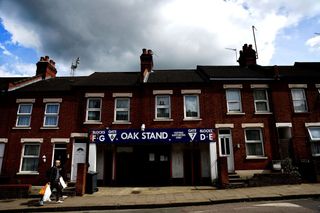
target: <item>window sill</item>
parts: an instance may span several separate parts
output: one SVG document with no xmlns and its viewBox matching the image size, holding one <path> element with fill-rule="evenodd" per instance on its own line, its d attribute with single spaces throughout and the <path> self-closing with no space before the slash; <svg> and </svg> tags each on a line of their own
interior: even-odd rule
<svg viewBox="0 0 320 213">
<path fill-rule="evenodd" d="M 111 123 L 113 124 L 117 124 L 124 125 L 122 124 L 126 125 L 130 125 L 132 123 L 128 121 L 115 121 Z"/>
<path fill-rule="evenodd" d="M 264 156 L 247 156 L 246 159 L 249 160 L 265 160 L 269 158 L 265 156 Z"/>
<path fill-rule="evenodd" d="M 95 125 L 99 124 L 103 124 L 102 123 L 101 121 L 85 121 L 87 122 L 83 122 L 83 124 L 88 124 L 92 125 L 90 124 L 94 125 L 97 124 Z"/>
<path fill-rule="evenodd" d="M 17 129 L 28 130 L 32 128 L 30 127 L 20 127 L 16 126 L 11 129 Z"/>
<path fill-rule="evenodd" d="M 15 174 L 17 175 L 39 175 L 39 172 L 19 172 L 17 173 Z"/>
<path fill-rule="evenodd" d="M 245 115 L 245 113 L 243 112 L 228 112 L 225 114 L 230 115 Z"/>
<path fill-rule="evenodd" d="M 58 127 L 40 127 L 40 129 L 55 129 L 55 130 L 60 128 Z"/>
<path fill-rule="evenodd" d="M 184 118 L 183 121 L 202 121 L 202 119 L 200 118 Z"/>
<path fill-rule="evenodd" d="M 258 115 L 270 115 L 274 113 L 270 112 L 256 112 L 253 114 Z"/>
<path fill-rule="evenodd" d="M 174 120 L 169 118 L 165 119 L 161 119 L 157 118 L 155 119 L 153 119 L 153 121 L 158 122 L 163 122 L 161 121 L 165 122 L 169 122 Z"/>
<path fill-rule="evenodd" d="M 294 110 L 294 114 L 310 114 L 310 112 L 309 111 L 301 112 L 295 112 Z"/>
</svg>

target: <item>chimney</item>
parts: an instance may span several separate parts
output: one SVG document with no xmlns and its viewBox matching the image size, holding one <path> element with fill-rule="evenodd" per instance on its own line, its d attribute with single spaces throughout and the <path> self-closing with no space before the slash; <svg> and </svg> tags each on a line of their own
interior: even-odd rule
<svg viewBox="0 0 320 213">
<path fill-rule="evenodd" d="M 148 50 L 144 48 L 143 50 L 142 48 L 142 53 L 140 57 L 141 67 L 141 79 L 144 83 L 146 80 L 146 79 L 151 71 L 153 67 L 153 61 L 152 50 Z"/>
<path fill-rule="evenodd" d="M 238 60 L 240 67 L 247 67 L 251 65 L 257 65 L 256 60 L 256 51 L 253 49 L 251 43 L 249 46 L 246 44 L 244 44 L 242 48 L 242 50 L 240 50 L 240 56 Z"/>
<path fill-rule="evenodd" d="M 42 79 L 44 79 L 48 77 L 52 77 L 52 78 L 56 77 L 56 75 L 57 71 L 55 67 L 55 63 L 51 58 L 50 60 L 49 56 L 43 56 L 45 57 L 41 57 L 39 61 L 36 65 L 37 65 L 36 76 L 41 75 L 42 77 Z"/>
</svg>

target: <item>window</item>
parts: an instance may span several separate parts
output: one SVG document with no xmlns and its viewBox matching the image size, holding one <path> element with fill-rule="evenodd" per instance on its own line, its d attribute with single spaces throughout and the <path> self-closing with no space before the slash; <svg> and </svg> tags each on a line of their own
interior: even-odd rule
<svg viewBox="0 0 320 213">
<path fill-rule="evenodd" d="M 197 95 L 185 95 L 184 98 L 184 117 L 188 119 L 191 119 L 200 118 L 199 111 L 199 96 Z"/>
<path fill-rule="evenodd" d="M 262 133 L 261 129 L 257 128 L 253 128 L 255 129 L 245 129 L 245 136 L 246 150 L 247 156 L 260 156 L 258 157 L 264 156 L 263 141 L 262 137 Z"/>
<path fill-rule="evenodd" d="M 89 121 L 100 121 L 101 119 L 101 99 L 99 98 L 89 98 L 87 101 L 87 113 L 86 120 Z"/>
<path fill-rule="evenodd" d="M 163 95 L 161 96 L 156 96 L 156 118 L 159 119 L 170 119 L 171 115 L 170 102 L 170 96 L 168 95 Z"/>
<path fill-rule="evenodd" d="M 30 126 L 31 118 L 32 108 L 32 104 L 20 104 L 18 108 L 17 117 L 16 126 L 21 127 L 28 127 Z"/>
<path fill-rule="evenodd" d="M 128 98 L 116 98 L 115 101 L 115 121 L 119 121 L 121 122 L 123 121 L 128 122 L 130 118 L 129 114 L 130 112 L 130 99 Z"/>
<path fill-rule="evenodd" d="M 49 127 L 54 127 L 58 126 L 58 119 L 60 104 L 58 103 L 47 103 L 45 108 L 44 125 L 44 126 Z"/>
<path fill-rule="evenodd" d="M 291 89 L 292 97 L 293 102 L 294 112 L 307 112 L 307 105 L 305 93 L 304 89 Z"/>
<path fill-rule="evenodd" d="M 0 143 L 0 176 L 1 174 L 2 166 L 4 154 L 5 144 L 4 143 Z"/>
<path fill-rule="evenodd" d="M 226 90 L 227 108 L 228 112 L 237 113 L 241 113 L 242 111 L 241 101 L 241 97 L 240 90 L 238 89 L 228 89 Z"/>
<path fill-rule="evenodd" d="M 313 157 L 314 156 L 320 156 L 320 127 L 309 127 L 308 129 L 311 145 L 311 149 Z"/>
<path fill-rule="evenodd" d="M 27 143 L 29 144 L 24 144 L 22 156 L 22 161 L 20 171 L 23 172 L 36 172 L 38 171 L 38 167 L 40 150 L 40 144 L 31 144 Z"/>
<path fill-rule="evenodd" d="M 258 112 L 269 112 L 269 106 L 268 99 L 267 90 L 263 89 L 255 89 L 254 92 L 254 99 L 255 111 Z"/>
</svg>

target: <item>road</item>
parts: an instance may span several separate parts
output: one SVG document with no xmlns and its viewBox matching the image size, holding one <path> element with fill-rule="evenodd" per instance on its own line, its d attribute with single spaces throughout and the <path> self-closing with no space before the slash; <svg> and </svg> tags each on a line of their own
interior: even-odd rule
<svg viewBox="0 0 320 213">
<path fill-rule="evenodd" d="M 117 210 L 93 211 L 81 211 L 84 213 L 130 213 L 179 213 L 214 213 L 271 213 L 284 213 L 288 212 L 293 213 L 307 213 L 320 212 L 320 199 L 299 199 L 295 200 L 270 201 L 258 202 L 248 202 L 225 204 L 221 204 L 198 206 L 178 207 L 168 208 L 146 209 Z"/>
</svg>

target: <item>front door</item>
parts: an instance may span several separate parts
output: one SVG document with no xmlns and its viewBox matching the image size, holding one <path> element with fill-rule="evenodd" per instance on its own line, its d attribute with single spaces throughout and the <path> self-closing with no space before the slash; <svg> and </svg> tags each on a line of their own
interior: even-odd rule
<svg viewBox="0 0 320 213">
<path fill-rule="evenodd" d="M 76 141 L 73 145 L 73 152 L 72 163 L 71 180 L 72 182 L 76 182 L 77 176 L 77 169 L 78 163 L 85 163 L 86 161 L 86 154 L 87 144 L 85 143 L 76 143 Z"/>
<path fill-rule="evenodd" d="M 233 148 L 231 135 L 231 131 L 229 130 L 219 130 L 219 150 L 220 156 L 224 156 L 227 157 L 228 171 L 229 172 L 234 172 L 234 163 Z"/>
</svg>

